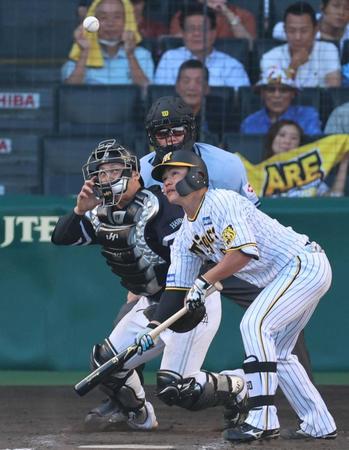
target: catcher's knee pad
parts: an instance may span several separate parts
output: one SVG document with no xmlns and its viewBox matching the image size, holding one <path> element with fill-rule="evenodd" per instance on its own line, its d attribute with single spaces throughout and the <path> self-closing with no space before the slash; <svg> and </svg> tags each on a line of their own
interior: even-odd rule
<svg viewBox="0 0 349 450">
<path fill-rule="evenodd" d="M 206 380 L 203 386 L 196 381 L 193 377 L 184 378 L 176 372 L 160 370 L 157 375 L 157 396 L 168 405 L 176 405 L 191 410 L 200 410 L 208 407 L 220 405 L 226 405 L 230 403 L 242 389 L 244 381 L 239 377 L 221 374 L 206 372 Z"/>
<path fill-rule="evenodd" d="M 109 340 L 110 339 L 105 339 L 103 343 L 101 344 L 95 344 L 93 347 L 91 354 L 90 361 L 92 369 L 94 370 L 101 366 L 103 364 L 108 361 L 113 357 L 117 355 L 116 351 Z"/>
<path fill-rule="evenodd" d="M 245 386 L 243 378 L 232 373 L 214 373 L 206 371 L 206 380 L 203 386 L 201 395 L 195 404 L 192 409 L 197 410 L 203 409 L 220 405 L 229 406 L 236 403 L 237 395 L 241 393 Z"/>
<path fill-rule="evenodd" d="M 248 404 L 249 409 L 265 406 L 270 406 L 274 405 L 275 392 L 276 388 L 276 379 L 277 363 L 269 361 L 264 362 L 260 362 L 256 356 L 250 355 L 245 360 L 243 364 L 243 368 L 247 382 L 247 386 L 249 395 Z M 261 375 L 263 372 L 268 378 L 268 391 L 263 387 Z M 275 389 L 273 388 L 273 384 L 275 384 Z"/>
<path fill-rule="evenodd" d="M 159 370 L 157 373 L 157 386 L 156 393 L 159 399 L 168 405 L 176 405 L 187 409 L 191 409 L 201 394 L 201 386 L 196 382 L 195 378 L 184 378 L 176 372 L 164 370 Z"/>
</svg>

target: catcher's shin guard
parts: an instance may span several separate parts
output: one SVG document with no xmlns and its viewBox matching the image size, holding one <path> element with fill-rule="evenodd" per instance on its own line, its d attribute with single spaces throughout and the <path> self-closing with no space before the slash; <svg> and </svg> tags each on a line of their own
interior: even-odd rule
<svg viewBox="0 0 349 450">
<path fill-rule="evenodd" d="M 139 377 L 136 371 L 132 370 L 128 372 L 120 370 L 122 371 L 111 373 L 100 385 L 100 389 L 118 404 L 124 412 L 137 411 L 143 407 L 145 402 L 145 393 Z M 117 354 L 117 353 L 109 340 L 105 339 L 103 343 L 94 346 L 91 356 L 91 365 L 94 370 L 104 363 Z"/>
<path fill-rule="evenodd" d="M 177 373 L 172 371 L 160 370 L 157 375 L 157 397 L 168 405 L 176 405 L 191 410 L 199 410 L 218 405 L 228 405 L 242 392 L 245 387 L 244 379 L 239 376 L 220 374 L 206 372 L 206 381 L 203 386 L 196 381 L 193 377 L 184 378 Z"/>
</svg>

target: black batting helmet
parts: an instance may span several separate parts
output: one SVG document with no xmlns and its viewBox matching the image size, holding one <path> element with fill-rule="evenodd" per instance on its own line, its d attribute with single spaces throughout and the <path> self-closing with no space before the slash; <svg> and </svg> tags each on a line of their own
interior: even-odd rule
<svg viewBox="0 0 349 450">
<path fill-rule="evenodd" d="M 126 148 L 114 139 L 109 139 L 100 142 L 97 147 L 93 150 L 86 163 L 82 166 L 83 175 L 85 180 L 95 178 L 95 187 L 97 196 L 102 199 L 104 206 L 117 205 L 120 201 L 122 196 L 127 190 L 128 186 L 128 182 L 132 175 L 132 171 L 139 172 L 139 165 L 137 157 Z M 108 181 L 102 183 L 100 180 L 100 172 L 108 173 L 108 169 L 104 170 L 100 167 L 104 164 L 109 164 L 114 163 L 120 165 L 122 170 L 121 176 L 116 179 L 109 178 Z"/>
<path fill-rule="evenodd" d="M 164 155 L 170 151 L 175 151 L 180 148 L 191 149 L 196 139 L 196 124 L 194 115 L 191 108 L 179 97 L 171 96 L 164 96 L 155 101 L 150 108 L 146 117 L 145 125 L 150 144 L 154 146 L 156 152 L 160 161 Z M 156 131 L 163 128 L 181 126 L 186 126 L 186 133 L 182 142 L 178 145 L 169 145 L 165 147 L 160 147 L 155 136 Z"/>
<path fill-rule="evenodd" d="M 184 167 L 188 167 L 188 172 L 184 178 L 176 184 L 176 190 L 180 196 L 185 196 L 204 187 L 208 187 L 209 179 L 207 167 L 203 159 L 191 151 L 183 150 L 176 150 L 178 151 L 166 153 L 161 163 L 154 167 L 152 171 L 152 176 L 155 180 L 162 181 L 163 174 L 166 168 L 173 166 Z"/>
</svg>

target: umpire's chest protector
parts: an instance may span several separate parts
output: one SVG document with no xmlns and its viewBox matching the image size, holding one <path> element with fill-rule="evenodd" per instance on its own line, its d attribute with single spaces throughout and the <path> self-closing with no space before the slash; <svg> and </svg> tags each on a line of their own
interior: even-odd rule
<svg viewBox="0 0 349 450">
<path fill-rule="evenodd" d="M 121 284 L 134 293 L 148 296 L 153 295 L 161 290 L 163 281 L 157 278 L 157 266 L 167 265 L 166 261 L 151 249 L 147 242 L 146 235 L 146 229 L 159 211 L 159 202 L 157 197 L 150 191 L 144 189 L 137 193 L 135 199 L 123 210 L 114 210 L 110 207 L 98 207 L 96 218 L 92 221 L 98 242 L 102 247 L 102 253 L 113 272 L 121 278 Z"/>
</svg>

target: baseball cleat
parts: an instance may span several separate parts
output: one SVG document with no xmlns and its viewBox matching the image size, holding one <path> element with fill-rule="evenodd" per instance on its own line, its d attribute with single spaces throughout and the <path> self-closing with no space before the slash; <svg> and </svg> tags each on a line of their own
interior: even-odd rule
<svg viewBox="0 0 349 450">
<path fill-rule="evenodd" d="M 337 430 L 334 430 L 333 432 L 326 434 L 322 436 L 314 437 L 300 429 L 296 430 L 288 430 L 281 434 L 284 439 L 289 439 L 293 440 L 300 439 L 328 439 L 326 440 L 335 439 L 337 436 Z"/>
<path fill-rule="evenodd" d="M 135 412 L 130 412 L 127 422 L 130 428 L 137 430 L 150 431 L 154 430 L 158 427 L 158 423 L 155 414 L 153 406 L 150 402 L 145 402 L 145 404 L 139 411 Z"/>
<path fill-rule="evenodd" d="M 104 400 L 101 404 L 90 411 L 85 418 L 84 422 L 85 428 L 89 431 L 106 431 L 114 429 L 117 425 L 122 423 L 127 424 L 128 416 L 122 412 L 116 402 L 109 398 Z"/>
<path fill-rule="evenodd" d="M 268 430 L 264 430 L 256 428 L 246 422 L 241 425 L 234 428 L 224 430 L 223 435 L 223 439 L 234 442 L 247 442 L 256 440 L 267 439 L 273 439 L 279 437 L 280 434 L 279 429 Z"/>
</svg>

